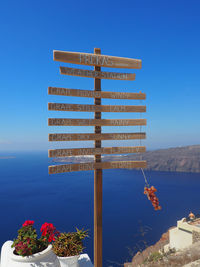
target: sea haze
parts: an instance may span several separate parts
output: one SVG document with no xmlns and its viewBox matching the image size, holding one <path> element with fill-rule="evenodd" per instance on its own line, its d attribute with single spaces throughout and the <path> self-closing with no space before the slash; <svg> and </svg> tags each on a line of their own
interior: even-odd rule
<svg viewBox="0 0 200 267">
<path fill-rule="evenodd" d="M 144 185 L 144 179 L 141 172 L 136 170 L 116 169 L 118 170 L 103 170 L 103 266 L 118 266 L 117 262 L 122 264 L 126 261 L 131 261 L 131 253 L 136 253 L 138 249 L 142 249 L 146 243 L 150 245 L 158 241 L 162 234 L 170 227 L 176 225 L 176 221 L 189 214 L 189 212 L 200 213 L 200 196 L 199 192 L 200 184 L 200 174 L 194 173 L 162 172 L 146 171 L 146 175 L 150 184 L 155 186 L 158 190 L 157 197 L 158 195 L 162 207 L 162 211 L 154 211 L 152 206 L 143 193 Z M 47 152 L 37 152 L 25 153 L 20 153 L 9 153 L 0 154 L 0 209 L 1 213 L 0 228 L 1 230 L 0 241 L 1 246 L 6 240 L 12 240 L 17 234 L 17 230 L 26 219 L 34 220 L 39 234 L 39 228 L 43 222 L 51 222 L 61 231 L 74 231 L 75 227 L 89 229 L 90 238 L 85 241 L 85 251 L 93 259 L 93 171 L 76 172 L 52 175 L 48 175 L 48 165 L 52 165 L 52 159 L 48 159 Z"/>
</svg>

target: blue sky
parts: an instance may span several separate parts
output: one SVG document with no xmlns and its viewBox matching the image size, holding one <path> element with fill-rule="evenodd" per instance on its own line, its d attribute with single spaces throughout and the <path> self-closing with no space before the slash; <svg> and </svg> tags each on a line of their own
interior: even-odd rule
<svg viewBox="0 0 200 267">
<path fill-rule="evenodd" d="M 0 28 L 1 38 L 0 47 L 1 51 L 0 58 L 0 112 L 1 116 L 0 139 L 0 150 L 44 150 L 55 147 L 74 147 L 91 146 L 93 143 L 81 142 L 54 144 L 48 144 L 48 133 L 55 132 L 92 132 L 94 128 L 76 127 L 47 127 L 47 117 L 92 118 L 93 114 L 89 113 L 72 113 L 47 112 L 47 102 L 74 103 L 85 103 L 92 104 L 92 99 L 48 96 L 47 91 L 48 86 L 53 86 L 93 90 L 93 79 L 67 76 L 59 74 L 59 66 L 84 67 L 76 65 L 57 62 L 53 62 L 53 50 L 74 51 L 93 53 L 94 47 L 101 47 L 102 54 L 142 59 L 143 65 L 141 70 L 127 70 L 131 72 L 136 73 L 136 81 L 116 81 L 102 80 L 102 90 L 112 91 L 135 92 L 141 91 L 147 93 L 147 100 L 142 103 L 147 105 L 147 113 L 141 116 L 147 119 L 147 127 L 142 130 L 147 132 L 147 140 L 143 143 L 150 149 L 196 144 L 200 144 L 200 66 L 200 4 L 199 0 L 177 1 L 146 0 L 136 1 L 132 0 L 128 1 L 95 1 L 31 0 L 18 1 L 2 0 L 0 4 Z M 104 127 L 103 132 L 134 132 L 140 130 L 136 127 Z M 136 118 L 140 114 L 109 114 L 104 113 L 102 118 Z M 103 104 L 140 104 L 133 101 L 111 100 L 103 100 Z M 124 141 L 119 145 L 137 145 L 139 141 Z M 117 142 L 107 142 L 103 145 L 117 145 Z M 116 71 L 116 69 L 101 68 L 106 71 Z M 118 69 L 117 71 L 126 72 L 126 70 Z"/>
</svg>

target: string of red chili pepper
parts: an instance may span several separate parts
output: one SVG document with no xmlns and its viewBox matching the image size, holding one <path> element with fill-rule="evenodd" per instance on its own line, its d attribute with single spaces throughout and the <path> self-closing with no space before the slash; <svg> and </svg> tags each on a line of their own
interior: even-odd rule
<svg viewBox="0 0 200 267">
<path fill-rule="evenodd" d="M 159 206 L 159 201 L 155 194 L 155 192 L 158 190 L 153 186 L 149 187 L 148 189 L 148 187 L 144 187 L 144 194 L 146 194 L 148 199 L 151 201 L 153 206 L 155 210 L 160 210 L 161 208 L 161 206 Z"/>
</svg>

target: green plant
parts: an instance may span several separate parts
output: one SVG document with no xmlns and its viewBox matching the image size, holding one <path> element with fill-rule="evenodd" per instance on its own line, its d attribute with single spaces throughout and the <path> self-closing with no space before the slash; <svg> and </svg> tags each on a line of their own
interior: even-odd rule
<svg viewBox="0 0 200 267">
<path fill-rule="evenodd" d="M 156 262 L 162 259 L 163 257 L 161 253 L 157 251 L 152 253 L 151 253 L 149 257 L 147 258 L 147 262 Z"/>
<path fill-rule="evenodd" d="M 76 232 L 62 233 L 55 238 L 55 242 L 53 244 L 53 250 L 56 255 L 61 257 L 65 257 L 79 255 L 83 250 L 83 239 L 87 237 L 88 237 L 88 233 L 87 229 L 85 232 L 83 229 L 79 230 L 80 229 L 76 228 Z"/>
<path fill-rule="evenodd" d="M 36 231 L 37 230 L 33 227 L 34 221 L 27 220 L 18 231 L 18 235 L 16 239 L 15 238 L 11 247 L 15 247 L 14 253 L 17 255 L 25 256 L 29 256 L 36 253 L 40 252 L 47 248 L 48 244 L 55 240 L 55 237 L 58 233 L 52 223 L 44 223 L 41 228 L 42 236 L 38 239 Z"/>
</svg>

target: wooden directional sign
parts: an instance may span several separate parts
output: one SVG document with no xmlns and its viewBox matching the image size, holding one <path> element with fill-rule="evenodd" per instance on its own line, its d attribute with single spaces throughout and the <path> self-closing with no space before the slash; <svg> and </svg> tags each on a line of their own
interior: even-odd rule
<svg viewBox="0 0 200 267">
<path fill-rule="evenodd" d="M 146 125 L 146 119 L 77 119 L 59 118 L 49 118 L 48 121 L 48 125 L 51 126 L 131 126 Z"/>
<path fill-rule="evenodd" d="M 67 149 L 59 149 L 49 150 L 49 157 L 61 157 L 74 156 L 87 155 L 106 154 L 120 154 L 135 153 L 139 153 L 147 151 L 145 150 L 147 149 L 143 146 L 138 146 L 136 147 L 112 147 L 94 148 L 85 148 Z"/>
<path fill-rule="evenodd" d="M 99 91 L 82 90 L 78 89 L 73 89 L 54 87 L 48 87 L 48 94 L 53 95 L 71 96 L 76 97 L 80 97 L 99 98 L 120 99 L 129 99 L 142 100 L 146 99 L 146 94 L 144 93 L 135 93 L 117 92 Z"/>
<path fill-rule="evenodd" d="M 87 53 L 71 52 L 58 51 L 54 51 L 54 60 L 63 62 L 76 64 L 94 66 L 106 67 L 119 68 L 140 69 L 142 65 L 141 60 L 135 59 L 118 57 L 103 55 L 91 54 Z"/>
<path fill-rule="evenodd" d="M 67 67 L 60 67 L 60 73 L 66 75 L 94 78 L 94 91 L 86 90 L 64 88 L 52 87 L 47 88 L 50 95 L 57 95 L 79 97 L 87 97 L 94 98 L 94 105 L 62 103 L 49 103 L 47 108 L 51 111 L 63 111 L 94 112 L 94 119 L 49 118 L 48 123 L 49 126 L 94 126 L 94 133 L 55 133 L 49 134 L 49 141 L 85 141 L 94 140 L 94 148 L 75 148 L 55 149 L 49 150 L 49 157 L 62 157 L 88 155 L 94 155 L 94 162 L 86 163 L 49 166 L 49 174 L 77 171 L 83 171 L 94 170 L 94 267 L 102 267 L 102 169 L 127 168 L 146 168 L 146 161 L 120 161 L 102 162 L 101 154 L 121 154 L 145 152 L 145 146 L 131 147 L 101 147 L 101 140 L 119 140 L 146 139 L 146 133 L 102 133 L 102 126 L 127 126 L 146 125 L 146 119 L 102 119 L 101 114 L 103 112 L 146 112 L 146 106 L 138 105 L 101 105 L 101 98 L 116 99 L 134 99 L 132 100 L 146 99 L 146 95 L 140 92 L 136 93 L 101 91 L 101 83 L 102 79 L 122 80 L 135 80 L 135 73 L 126 73 L 101 71 L 101 67 L 133 69 L 140 69 L 142 60 L 101 55 L 101 50 L 95 47 L 94 54 L 72 52 L 54 51 L 54 60 L 63 62 L 90 66 L 94 66 L 94 70 L 79 69 Z"/>
<path fill-rule="evenodd" d="M 146 106 L 126 106 L 112 105 L 114 106 L 108 105 L 91 105 L 75 104 L 57 103 L 48 103 L 48 110 L 61 111 L 71 111 L 90 112 L 146 112 Z"/>
<path fill-rule="evenodd" d="M 106 169 L 125 168 L 146 168 L 146 161 L 116 161 L 111 162 L 107 162 L 91 163 L 69 164 L 61 165 L 49 166 L 49 174 L 62 173 L 66 172 L 79 171 L 85 171 L 97 169 Z"/>
<path fill-rule="evenodd" d="M 146 137 L 146 133 L 103 133 L 99 134 L 91 133 L 74 133 L 70 134 L 64 133 L 57 133 L 59 134 L 53 133 L 55 134 L 49 134 L 49 141 L 81 141 L 100 140 L 126 140 L 145 139 Z"/>
<path fill-rule="evenodd" d="M 66 75 L 77 76 L 91 78 L 105 79 L 122 80 L 135 80 L 135 74 L 129 73 L 122 73 L 110 72 L 94 71 L 90 70 L 80 69 L 65 67 L 60 67 L 60 73 Z"/>
</svg>

